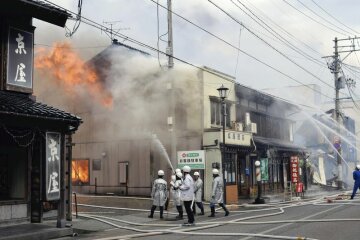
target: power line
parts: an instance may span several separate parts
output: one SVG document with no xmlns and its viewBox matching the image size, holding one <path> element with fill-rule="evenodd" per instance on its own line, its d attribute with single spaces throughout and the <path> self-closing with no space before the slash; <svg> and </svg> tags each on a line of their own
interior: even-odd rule
<svg viewBox="0 0 360 240">
<path fill-rule="evenodd" d="M 219 6 L 210 0 L 208 0 L 208 1 L 225 14 L 237 23 L 244 27 L 244 28 L 252 34 L 257 38 L 263 42 L 268 46 L 288 60 L 310 75 L 317 79 L 329 87 L 333 89 L 334 89 L 334 87 L 327 83 L 311 72 L 304 67 L 300 65 L 296 62 L 290 58 L 282 52 L 273 46 L 258 35 L 255 33 L 241 22 L 234 17 L 229 13 Z"/>
<path fill-rule="evenodd" d="M 262 11 L 258 8 L 254 6 L 251 2 L 246 0 L 246 2 L 250 5 L 255 9 L 260 12 L 260 14 L 264 17 L 269 21 L 272 23 L 282 31 L 288 35 L 288 36 L 296 41 L 297 41 L 302 44 L 310 50 L 316 53 L 320 56 L 322 56 L 322 54 L 318 51 L 309 45 L 302 41 L 285 29 L 278 24 L 269 17 Z"/>
<path fill-rule="evenodd" d="M 91 49 L 100 48 L 104 48 L 108 47 L 108 45 L 104 46 L 98 45 L 100 46 L 90 46 L 80 47 L 74 46 L 71 48 L 76 49 Z M 35 46 L 40 46 L 50 48 L 69 48 L 67 47 L 55 46 L 47 44 L 39 43 L 34 43 Z"/>
<path fill-rule="evenodd" d="M 299 3 L 315 15 L 323 20 L 329 24 L 344 32 L 349 33 L 347 34 L 353 35 L 353 33 L 349 32 L 348 31 L 341 28 L 337 26 L 320 15 L 318 14 L 313 10 L 309 7 L 299 0 L 297 0 Z"/>
<path fill-rule="evenodd" d="M 260 18 L 250 9 L 244 4 L 241 1 L 237 0 L 237 2 L 247 9 L 254 17 L 258 19 L 261 23 L 260 23 L 256 20 L 249 14 L 232 0 L 230 0 L 232 3 L 247 15 L 258 24 L 268 32 L 279 40 L 279 41 L 287 46 L 299 54 L 303 56 L 307 59 L 318 65 L 326 68 L 326 64 L 323 63 L 317 59 L 314 58 L 308 54 L 297 47 L 282 36 L 272 28 L 265 22 Z"/>
<path fill-rule="evenodd" d="M 171 13 L 187 22 L 192 25 L 200 29 L 210 35 L 221 41 L 231 47 L 241 52 L 251 58 L 255 60 L 268 67 L 284 76 L 285 76 L 298 83 L 304 86 L 308 86 L 300 81 L 295 79 L 287 74 L 283 72 L 255 57 L 237 47 L 232 44 L 209 31 L 195 23 L 180 15 L 173 11 L 171 11 Z M 158 5 L 168 11 L 167 7 L 164 6 L 158 3 L 153 0 L 149 0 L 152 2 Z M 322 95 L 330 99 L 334 99 L 320 92 L 322 91 L 316 91 L 318 92 Z M 237 21 L 240 25 L 241 26 L 245 28 L 252 33 L 255 34 L 254 33 L 249 30 L 241 23 Z M 320 79 L 319 80 L 321 81 L 333 89 L 335 89 L 333 87 Z M 263 41 L 267 43 L 264 39 Z M 310 89 L 314 90 L 311 88 L 310 88 Z"/>
<path fill-rule="evenodd" d="M 337 22 L 345 27 L 358 34 L 360 34 L 360 33 L 344 24 L 341 22 L 331 14 L 322 7 L 317 3 L 313 0 L 311 0 L 315 5 L 329 16 Z"/>
<path fill-rule="evenodd" d="M 313 90 L 330 99 L 334 99 L 329 96 L 322 93 L 318 90 L 314 90 L 314 89 L 298 80 L 283 72 L 277 69 L 255 57 L 242 50 L 237 48 L 224 40 L 221 40 L 234 47 L 240 51 L 247 56 L 257 61 L 273 70 L 290 79 L 300 84 Z M 116 33 L 115 35 L 140 46 L 147 48 L 155 52 L 158 52 L 168 57 L 168 54 L 151 46 L 141 42 L 126 35 L 120 33 Z M 228 79 L 221 75 L 209 70 L 203 67 L 200 67 L 185 60 L 179 58 L 173 55 L 172 57 L 182 63 L 186 64 L 195 68 L 209 73 L 223 79 Z M 86 17 L 82 16 L 82 21 L 86 24 L 93 27 L 103 31 L 110 31 L 108 28 Z M 70 13 L 75 14 L 75 13 L 56 4 L 51 2 L 48 0 L 43 0 L 46 2 L 66 11 Z M 199 27 L 213 36 L 217 38 L 217 36 L 204 29 L 199 26 Z M 159 5 L 166 9 L 168 9 L 160 4 Z M 283 98 L 277 97 L 279 99 L 284 100 Z M 172 13 L 176 15 L 173 11 Z M 182 18 L 184 19 L 186 18 L 180 17 Z M 154 0 L 149 0 L 152 1 Z"/>
<path fill-rule="evenodd" d="M 347 35 L 332 28 L 318 21 L 305 13 L 298 9 L 296 7 L 285 0 L 282 1 L 284 2 L 292 8 L 308 18 L 317 23 L 321 25 L 326 28 L 338 33 L 344 36 L 348 36 Z"/>
</svg>

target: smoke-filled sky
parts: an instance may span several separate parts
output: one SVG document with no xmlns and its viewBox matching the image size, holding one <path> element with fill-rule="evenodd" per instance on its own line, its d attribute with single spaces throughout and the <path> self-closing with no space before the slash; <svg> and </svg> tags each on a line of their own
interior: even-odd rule
<svg viewBox="0 0 360 240">
<path fill-rule="evenodd" d="M 243 23 L 246 28 L 241 26 L 209 1 L 191 0 L 173 1 L 173 11 L 211 32 L 234 46 L 230 46 L 188 23 L 177 16 L 173 16 L 174 56 L 199 66 L 208 66 L 228 74 L 236 76 L 237 82 L 258 89 L 272 88 L 299 85 L 299 83 L 273 70 L 234 48 L 237 47 L 265 63 L 304 84 L 317 84 L 321 86 L 323 93 L 329 96 L 334 96 L 333 77 L 326 65 L 326 60 L 321 57 L 333 54 L 334 37 L 346 38 L 360 33 L 360 1 L 354 0 L 233 0 L 213 0 L 214 3 L 226 11 L 239 22 Z M 166 14 L 165 10 L 159 6 L 158 16 L 156 4 L 150 0 L 105 0 L 99 1 L 87 0 L 83 2 L 82 15 L 99 23 L 114 22 L 113 29 L 123 28 L 119 32 L 156 48 L 158 40 L 158 18 L 160 35 L 167 33 Z M 39 21 L 35 19 L 36 33 L 35 42 L 37 48 L 40 44 L 51 45 L 57 41 L 69 40 L 82 56 L 89 59 L 110 44 L 110 39 L 104 32 L 82 23 L 72 38 L 66 38 L 64 29 Z M 344 63 L 357 66 L 351 72 L 348 67 L 343 68 L 346 76 L 358 80 L 360 72 L 360 53 L 352 53 L 346 57 L 347 53 L 340 53 Z M 76 12 L 78 1 L 74 0 L 51 0 L 57 4 L 70 10 Z M 144 50 L 157 58 L 157 53 L 125 40 L 124 43 Z M 160 50 L 165 51 L 167 43 L 159 41 Z M 71 30 L 75 22 L 68 19 L 67 26 Z M 164 56 L 160 56 L 160 61 L 164 66 L 167 60 Z M 351 45 L 351 41 L 341 41 L 339 45 Z M 360 40 L 354 42 L 355 48 L 360 49 Z M 166 5 L 166 0 L 159 0 L 159 4 Z M 354 91 L 360 97 L 359 87 Z M 302 67 L 295 65 L 288 60 L 290 59 Z M 255 20 L 262 24 L 262 28 Z M 167 39 L 166 34 L 163 39 Z"/>
</svg>

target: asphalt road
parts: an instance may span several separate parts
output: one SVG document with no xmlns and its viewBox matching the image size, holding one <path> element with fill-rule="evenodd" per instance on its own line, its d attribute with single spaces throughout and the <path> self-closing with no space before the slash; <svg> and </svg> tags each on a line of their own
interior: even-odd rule
<svg viewBox="0 0 360 240">
<path fill-rule="evenodd" d="M 360 199 L 355 197 L 355 200 L 338 200 L 328 203 L 323 199 L 316 201 L 291 204 L 278 204 L 271 206 L 265 206 L 261 209 L 252 207 L 243 207 L 232 210 L 230 216 L 226 217 L 220 209 L 215 218 L 209 218 L 206 216 L 196 216 L 196 225 L 193 227 L 183 227 L 179 225 L 184 221 L 172 221 L 175 215 L 165 215 L 165 220 L 160 221 L 156 213 L 154 219 L 147 218 L 148 212 L 138 212 L 124 211 L 120 209 L 97 209 L 88 207 L 81 210 L 91 212 L 97 211 L 96 215 L 104 221 L 108 221 L 107 224 L 98 220 L 81 218 L 80 220 L 74 220 L 74 228 L 81 229 L 79 236 L 70 239 L 123 239 L 131 236 L 143 239 L 152 239 L 156 240 L 163 239 L 242 239 L 267 239 L 263 237 L 266 235 L 272 239 L 281 239 L 278 237 L 293 237 L 293 239 L 321 239 L 328 240 L 351 239 L 360 239 Z M 121 222 L 110 219 L 104 219 L 103 216 L 120 220 Z M 262 237 L 252 235 L 261 233 Z M 145 224 L 161 224 L 150 226 Z M 128 229 L 119 229 L 119 227 L 124 227 Z M 148 234 L 157 234 L 152 236 Z M 105 201 L 102 205 L 106 205 Z"/>
</svg>

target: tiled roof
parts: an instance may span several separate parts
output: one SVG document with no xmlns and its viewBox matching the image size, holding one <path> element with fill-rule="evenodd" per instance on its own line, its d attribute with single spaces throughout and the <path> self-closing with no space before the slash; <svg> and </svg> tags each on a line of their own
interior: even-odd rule
<svg viewBox="0 0 360 240">
<path fill-rule="evenodd" d="M 74 115 L 58 109 L 36 101 L 30 98 L 29 95 L 24 94 L 5 91 L 0 91 L 0 114 L 11 115 L 16 115 L 26 117 L 32 117 L 53 120 L 58 120 L 67 122 L 72 125 L 76 127 L 82 122 L 81 118 Z"/>
</svg>

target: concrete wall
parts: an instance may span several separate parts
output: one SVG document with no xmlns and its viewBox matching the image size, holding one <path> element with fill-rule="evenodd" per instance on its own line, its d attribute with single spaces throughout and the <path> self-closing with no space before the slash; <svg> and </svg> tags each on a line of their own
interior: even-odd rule
<svg viewBox="0 0 360 240">
<path fill-rule="evenodd" d="M 205 71 L 202 72 L 202 78 L 204 89 L 203 95 L 204 95 L 203 101 L 204 113 L 204 129 L 211 128 L 211 119 L 210 96 L 219 97 L 219 93 L 217 89 L 223 84 L 225 87 L 229 88 L 227 100 L 236 103 L 235 90 L 234 79 L 230 76 L 217 72 L 214 70 L 217 75 L 215 75 Z M 231 121 L 235 121 L 236 117 L 235 110 L 235 104 L 232 104 L 231 109 Z M 218 75 L 224 76 L 222 78 L 218 76 Z"/>
<path fill-rule="evenodd" d="M 28 209 L 27 204 L 18 204 L 14 205 L 1 205 L 0 208 L 0 221 L 11 220 L 26 218 L 27 218 L 28 214 Z"/>
</svg>

